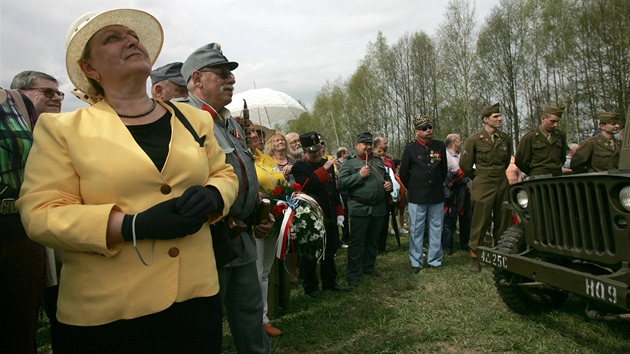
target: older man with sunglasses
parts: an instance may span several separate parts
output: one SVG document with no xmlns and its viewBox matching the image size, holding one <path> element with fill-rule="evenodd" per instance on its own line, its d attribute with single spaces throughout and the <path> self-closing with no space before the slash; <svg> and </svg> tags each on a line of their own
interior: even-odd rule
<svg viewBox="0 0 630 354">
<path fill-rule="evenodd" d="M 443 212 L 445 197 L 443 185 L 447 174 L 447 161 L 445 144 L 441 141 L 433 139 L 432 125 L 428 116 L 420 116 L 414 120 L 416 140 L 406 145 L 404 150 L 400 167 L 400 178 L 407 190 L 407 196 L 409 203 L 410 237 L 410 244 L 409 253 L 412 272 L 417 274 L 424 266 L 424 246 L 425 226 L 428 222 L 429 244 L 427 262 L 430 268 L 441 268 L 443 255 L 441 245 L 441 239 L 443 224 Z"/>
<path fill-rule="evenodd" d="M 45 73 L 36 71 L 23 71 L 14 77 L 10 87 L 18 90 L 28 97 L 32 102 L 38 116 L 42 113 L 60 113 L 63 99 L 65 94 L 59 90 L 58 83 L 54 77 Z"/>
<path fill-rule="evenodd" d="M 270 341 L 262 327 L 263 315 L 263 297 L 256 264 L 257 254 L 255 240 L 251 237 L 263 238 L 268 235 L 273 225 L 273 221 L 255 226 L 255 218 L 259 187 L 254 155 L 246 143 L 245 132 L 225 107 L 231 100 L 236 81 L 232 71 L 238 67 L 238 63 L 230 61 L 225 57 L 218 43 L 209 43 L 195 50 L 185 61 L 181 70 L 189 92 L 186 102 L 209 113 L 214 122 L 214 135 L 226 154 L 226 162 L 232 165 L 239 180 L 239 189 L 237 198 L 230 208 L 229 216 L 217 223 L 215 227 L 222 223 L 228 228 L 232 244 L 239 256 L 224 266 L 218 265 L 220 293 L 226 312 L 234 343 L 239 353 L 267 353 L 271 352 Z"/>
<path fill-rule="evenodd" d="M 34 71 L 23 71 L 14 77 L 11 84 L 11 88 L 17 89 L 32 101 L 37 117 L 43 113 L 60 113 L 63 100 L 65 96 L 63 92 L 59 91 L 57 79 L 50 75 L 42 72 Z M 50 326 L 51 344 L 55 350 L 59 339 L 57 339 L 59 323 L 56 316 L 58 294 L 59 290 L 58 279 L 61 271 L 63 255 L 63 250 L 53 250 L 47 246 L 45 251 L 46 259 L 46 289 L 43 300 L 44 309 L 49 319 Z"/>
</svg>

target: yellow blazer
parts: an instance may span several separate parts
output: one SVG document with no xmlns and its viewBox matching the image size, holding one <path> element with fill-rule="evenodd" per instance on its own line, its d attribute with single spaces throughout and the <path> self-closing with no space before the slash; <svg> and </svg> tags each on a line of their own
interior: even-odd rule
<svg viewBox="0 0 630 354">
<path fill-rule="evenodd" d="M 62 114 L 42 114 L 34 130 L 34 144 L 26 165 L 25 178 L 17 204 L 26 230 L 30 238 L 47 246 L 64 250 L 64 263 L 61 274 L 57 317 L 63 323 L 82 326 L 100 325 L 122 319 L 131 319 L 165 310 L 175 302 L 218 294 L 219 286 L 209 227 L 205 226 L 195 234 L 172 240 L 155 241 L 153 266 L 143 266 L 130 241 L 110 250 L 106 244 L 106 230 L 110 213 L 113 209 L 129 214 L 141 212 L 158 203 L 179 196 L 191 185 L 213 185 L 221 192 L 225 205 L 222 215 L 226 215 L 238 192 L 238 181 L 232 167 L 225 163 L 225 154 L 214 138 L 212 118 L 209 114 L 186 104 L 176 104 L 200 136 L 206 136 L 205 146 L 201 147 L 168 106 L 161 103 L 171 114 L 172 132 L 167 159 L 161 173 L 136 142 L 122 121 L 108 104 L 102 101 L 93 106 Z M 139 249 L 147 262 L 151 261 L 153 240 L 138 241 Z M 208 223 L 213 223 L 222 216 L 217 213 Z"/>
</svg>

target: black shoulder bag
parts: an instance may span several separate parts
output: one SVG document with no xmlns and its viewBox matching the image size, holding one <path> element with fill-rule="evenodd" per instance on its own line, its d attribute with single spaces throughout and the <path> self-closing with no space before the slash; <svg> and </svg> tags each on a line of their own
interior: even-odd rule
<svg viewBox="0 0 630 354">
<path fill-rule="evenodd" d="M 234 247 L 228 235 L 228 231 L 225 219 L 221 219 L 214 224 L 210 225 L 211 236 L 217 267 L 222 267 L 240 256 Z M 192 135 L 194 139 L 198 142 L 200 147 L 204 146 L 206 135 L 200 138 L 187 119 L 177 107 L 171 101 L 163 101 L 172 108 L 176 116 Z"/>
</svg>

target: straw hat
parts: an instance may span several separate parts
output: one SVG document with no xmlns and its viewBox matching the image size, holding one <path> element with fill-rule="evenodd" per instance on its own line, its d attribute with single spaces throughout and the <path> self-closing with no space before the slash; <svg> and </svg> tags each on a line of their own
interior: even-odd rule
<svg viewBox="0 0 630 354">
<path fill-rule="evenodd" d="M 85 76 L 78 63 L 86 45 L 89 40 L 96 32 L 105 27 L 113 25 L 119 25 L 127 27 L 136 32 L 140 41 L 148 51 L 153 66 L 161 50 L 163 42 L 163 31 L 162 27 L 156 18 L 146 12 L 134 9 L 116 9 L 102 12 L 90 12 L 83 15 L 73 22 L 66 35 L 66 66 L 69 78 L 77 89 L 94 97 L 98 97 L 98 95 Z"/>
</svg>

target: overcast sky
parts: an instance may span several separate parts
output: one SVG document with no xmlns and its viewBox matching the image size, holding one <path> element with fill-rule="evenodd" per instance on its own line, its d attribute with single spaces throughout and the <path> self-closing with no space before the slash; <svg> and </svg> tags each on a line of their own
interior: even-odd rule
<svg viewBox="0 0 630 354">
<path fill-rule="evenodd" d="M 209 42 L 219 42 L 229 60 L 240 62 L 235 72 L 237 93 L 254 88 L 270 88 L 284 92 L 311 107 L 316 94 L 326 82 L 339 78 L 346 79 L 355 71 L 358 61 L 364 57 L 368 43 L 375 41 L 378 31 L 382 32 L 390 45 L 407 33 L 423 31 L 432 36 L 444 18 L 447 0 L 222 0 L 185 0 L 165 1 L 143 0 L 132 1 L 116 0 L 101 1 L 91 0 L 22 0 L 7 2 L 3 0 L 0 6 L 0 87 L 8 88 L 14 75 L 23 70 L 43 71 L 56 77 L 66 95 L 62 111 L 70 111 L 86 105 L 70 94 L 72 88 L 65 69 L 65 34 L 73 21 L 86 12 L 107 10 L 117 8 L 134 8 L 144 10 L 157 18 L 164 28 L 165 38 L 162 51 L 156 63 L 156 67 L 175 61 L 184 61 L 191 52 Z M 477 20 L 481 21 L 500 0 L 476 0 Z"/>
</svg>

